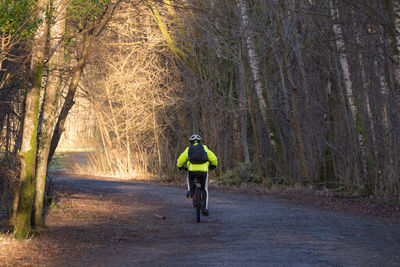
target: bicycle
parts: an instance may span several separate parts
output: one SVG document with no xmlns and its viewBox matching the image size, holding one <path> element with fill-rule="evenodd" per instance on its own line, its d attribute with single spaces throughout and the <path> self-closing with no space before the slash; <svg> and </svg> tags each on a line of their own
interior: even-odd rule
<svg viewBox="0 0 400 267">
<path fill-rule="evenodd" d="M 195 209 L 196 216 L 196 220 L 199 224 L 200 222 L 200 215 L 204 209 L 206 205 L 205 200 L 205 196 L 203 188 L 202 190 L 200 178 L 195 178 L 194 181 L 194 186 L 192 194 L 193 204 L 193 205 Z M 186 166 L 185 166 L 181 169 L 184 169 L 187 173 L 188 169 Z"/>
<path fill-rule="evenodd" d="M 196 219 L 199 224 L 200 222 L 200 215 L 203 210 L 204 210 L 205 206 L 205 202 L 204 191 L 201 187 L 200 179 L 199 178 L 195 178 L 194 182 L 193 199 L 193 205 L 195 209 L 196 213 Z"/>
</svg>

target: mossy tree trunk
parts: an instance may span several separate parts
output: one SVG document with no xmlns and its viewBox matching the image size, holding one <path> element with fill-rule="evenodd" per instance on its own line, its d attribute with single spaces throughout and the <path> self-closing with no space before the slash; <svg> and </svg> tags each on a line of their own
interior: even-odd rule
<svg viewBox="0 0 400 267">
<path fill-rule="evenodd" d="M 43 68 L 45 56 L 46 32 L 45 18 L 46 14 L 45 10 L 50 1 L 48 0 L 38 0 L 38 12 L 37 16 L 40 20 L 38 27 L 34 36 L 32 47 L 32 55 L 29 82 L 27 87 L 23 128 L 22 142 L 20 154 L 21 169 L 20 174 L 20 187 L 18 192 L 18 196 L 14 201 L 19 204 L 14 206 L 16 209 L 14 221 L 14 236 L 18 239 L 23 239 L 28 237 L 31 227 L 31 217 L 35 191 L 35 174 L 36 164 L 37 142 L 37 136 L 40 100 L 40 94 L 43 72 Z"/>
<path fill-rule="evenodd" d="M 149 8 L 151 11 L 153 15 L 153 17 L 164 37 L 167 45 L 169 49 L 175 53 L 182 59 L 185 61 L 187 60 L 187 55 L 177 46 L 175 42 L 170 35 L 165 24 L 164 23 L 160 14 L 155 6 L 150 2 L 149 3 Z M 169 9 L 171 13 L 172 8 L 169 4 Z M 173 13 L 174 15 L 174 11 L 172 11 Z"/>
</svg>

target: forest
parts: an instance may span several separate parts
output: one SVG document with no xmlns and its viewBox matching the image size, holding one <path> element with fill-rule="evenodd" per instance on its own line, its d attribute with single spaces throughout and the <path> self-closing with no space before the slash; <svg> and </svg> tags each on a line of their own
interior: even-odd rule
<svg viewBox="0 0 400 267">
<path fill-rule="evenodd" d="M 187 145 L 189 136 L 197 132 L 220 159 L 216 179 L 223 184 L 255 183 L 267 188 L 279 183 L 286 186 L 303 185 L 382 199 L 397 203 L 400 199 L 400 2 L 395 0 L 322 0 L 23 0 L 1 0 L 0 5 L 0 209 L 6 210 L 16 237 L 22 239 L 28 236 L 32 226 L 42 226 L 47 171 L 63 132 L 68 131 L 66 122 L 71 108 L 83 98 L 93 110 L 94 134 L 102 148 L 91 155 L 91 167 L 97 174 L 121 177 L 165 177 L 177 175 L 176 159 Z"/>
</svg>

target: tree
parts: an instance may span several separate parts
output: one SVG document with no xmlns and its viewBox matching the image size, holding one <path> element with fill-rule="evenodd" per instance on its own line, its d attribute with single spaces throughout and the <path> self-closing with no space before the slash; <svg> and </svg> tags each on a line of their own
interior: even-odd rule
<svg viewBox="0 0 400 267">
<path fill-rule="evenodd" d="M 41 120 L 42 120 L 38 143 L 39 143 L 37 155 L 36 182 L 35 215 L 35 225 L 37 226 L 44 225 L 42 214 L 43 212 L 43 200 L 45 188 L 45 184 L 47 173 L 48 157 L 51 139 L 53 134 L 57 117 L 62 86 L 62 74 L 64 59 L 64 46 L 65 26 L 67 3 L 65 0 L 52 1 L 50 8 L 50 16 L 49 20 L 50 45 L 49 49 L 50 55 L 48 70 L 48 75 L 41 114 Z"/>
<path fill-rule="evenodd" d="M 341 27 L 339 23 L 339 11 L 333 0 L 330 3 L 331 13 L 333 20 L 333 31 L 335 35 L 335 41 L 342 70 L 346 94 L 353 122 L 355 124 L 355 128 L 357 136 L 358 143 L 361 150 L 362 158 L 362 167 L 364 170 L 364 175 L 368 177 L 372 173 L 369 173 L 367 167 L 368 161 L 370 161 L 370 157 L 365 138 L 365 126 L 357 104 L 356 96 L 353 90 L 352 79 L 351 80 L 349 65 L 347 56 Z M 368 186 L 373 186 L 373 182 L 367 181 Z"/>
<path fill-rule="evenodd" d="M 44 1 L 38 1 L 38 17 L 39 24 L 33 39 L 30 76 L 27 93 L 21 152 L 21 190 L 16 194 L 14 207 L 16 211 L 14 222 L 14 234 L 18 239 L 26 238 L 30 231 L 30 223 L 34 197 L 36 197 L 35 204 L 36 208 L 35 219 L 36 226 L 43 225 L 42 213 L 45 183 L 50 149 L 50 144 L 56 124 L 59 99 L 62 84 L 61 73 L 63 62 L 63 50 L 65 17 L 67 6 L 65 1 Z M 99 34 L 112 15 L 119 2 L 109 5 L 110 0 L 97 0 L 89 3 L 76 0 L 68 4 L 69 13 L 76 26 L 89 33 L 89 37 L 94 34 Z M 49 71 L 47 75 L 47 84 L 43 105 L 40 104 L 40 92 L 42 83 L 45 59 L 49 59 Z M 84 59 L 83 63 L 78 61 L 77 73 L 71 83 L 72 89 L 77 87 L 84 64 Z M 39 116 L 41 116 L 42 124 L 38 132 Z M 69 112 L 61 109 L 61 114 L 65 116 Z M 67 100 L 73 102 L 73 94 Z M 47 43 L 48 31 L 51 38 Z M 88 44 L 84 42 L 84 51 Z M 45 47 L 49 42 L 50 48 Z"/>
<path fill-rule="evenodd" d="M 21 239 L 26 238 L 29 234 L 32 209 L 35 191 L 36 156 L 37 150 L 37 137 L 39 113 L 39 104 L 45 56 L 46 32 L 46 7 L 50 4 L 50 0 L 38 0 L 37 7 L 37 17 L 39 21 L 37 29 L 34 35 L 32 47 L 32 55 L 29 82 L 27 86 L 22 142 L 20 154 L 21 168 L 20 179 L 21 183 L 19 193 L 14 201 L 19 204 L 16 210 L 14 224 L 14 234 L 16 238 Z"/>
<path fill-rule="evenodd" d="M 269 135 L 269 141 L 272 147 L 273 147 L 279 158 L 282 153 L 282 145 L 276 129 L 275 123 L 273 118 L 271 114 L 268 114 L 267 104 L 264 98 L 264 87 L 261 80 L 261 76 L 260 67 L 258 62 L 258 58 L 256 50 L 256 46 L 255 42 L 250 26 L 249 21 L 248 8 L 247 4 L 245 0 L 237 0 L 238 7 L 240 12 L 241 26 L 246 45 L 247 50 L 247 54 L 252 75 L 254 83 L 254 88 L 256 92 L 259 105 L 262 117 Z"/>
<path fill-rule="evenodd" d="M 285 36 L 283 30 L 281 19 L 279 14 L 275 13 L 275 17 L 277 25 L 279 37 L 279 45 L 280 49 L 287 80 L 288 80 L 291 90 L 291 105 L 292 111 L 288 114 L 290 122 L 292 127 L 293 135 L 293 142 L 294 150 L 296 155 L 297 167 L 301 180 L 306 181 L 309 179 L 307 167 L 305 161 L 303 139 L 301 132 L 300 125 L 298 106 L 298 100 L 297 94 L 298 88 L 295 83 L 290 66 L 289 59 L 286 50 L 286 46 L 284 42 Z M 284 6 L 281 0 L 279 5 Z"/>
</svg>

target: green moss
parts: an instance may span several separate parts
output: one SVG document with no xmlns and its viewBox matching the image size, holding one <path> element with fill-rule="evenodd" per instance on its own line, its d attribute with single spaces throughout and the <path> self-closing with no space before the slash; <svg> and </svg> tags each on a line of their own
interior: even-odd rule
<svg viewBox="0 0 400 267">
<path fill-rule="evenodd" d="M 53 202 L 49 205 L 48 209 L 50 209 L 48 210 L 54 212 L 60 210 L 61 208 L 60 204 Z"/>
<path fill-rule="evenodd" d="M 366 128 L 365 123 L 360 113 L 360 112 L 357 111 L 356 114 L 356 129 L 357 133 L 359 133 L 363 138 L 363 140 L 365 140 L 367 135 L 367 131 Z M 358 111 L 358 106 L 357 109 Z"/>
<path fill-rule="evenodd" d="M 33 118 L 32 117 L 33 129 L 30 139 L 30 149 L 21 155 L 22 159 L 25 163 L 25 176 L 21 186 L 17 213 L 15 221 L 14 236 L 18 239 L 24 239 L 28 237 L 31 229 L 30 224 L 35 192 L 35 173 L 36 163 L 37 141 L 37 135 L 39 111 L 41 81 L 43 70 L 43 64 L 37 64 L 34 68 L 34 78 L 33 99 L 35 102 Z"/>
<path fill-rule="evenodd" d="M 31 220 L 31 216 L 35 190 L 34 181 L 34 177 L 26 176 L 26 178 L 23 182 L 21 189 L 18 207 L 18 210 L 15 222 L 14 234 L 15 238 L 20 240 L 28 237 L 31 229 L 30 224 Z"/>
<path fill-rule="evenodd" d="M 30 225 L 35 189 L 35 172 L 36 150 L 34 145 L 31 149 L 22 155 L 26 163 L 25 171 L 26 175 L 22 183 L 21 188 L 17 214 L 15 221 L 14 236 L 18 239 L 26 239 L 29 235 L 30 229 Z M 36 138 L 32 136 L 31 142 Z"/>
</svg>

